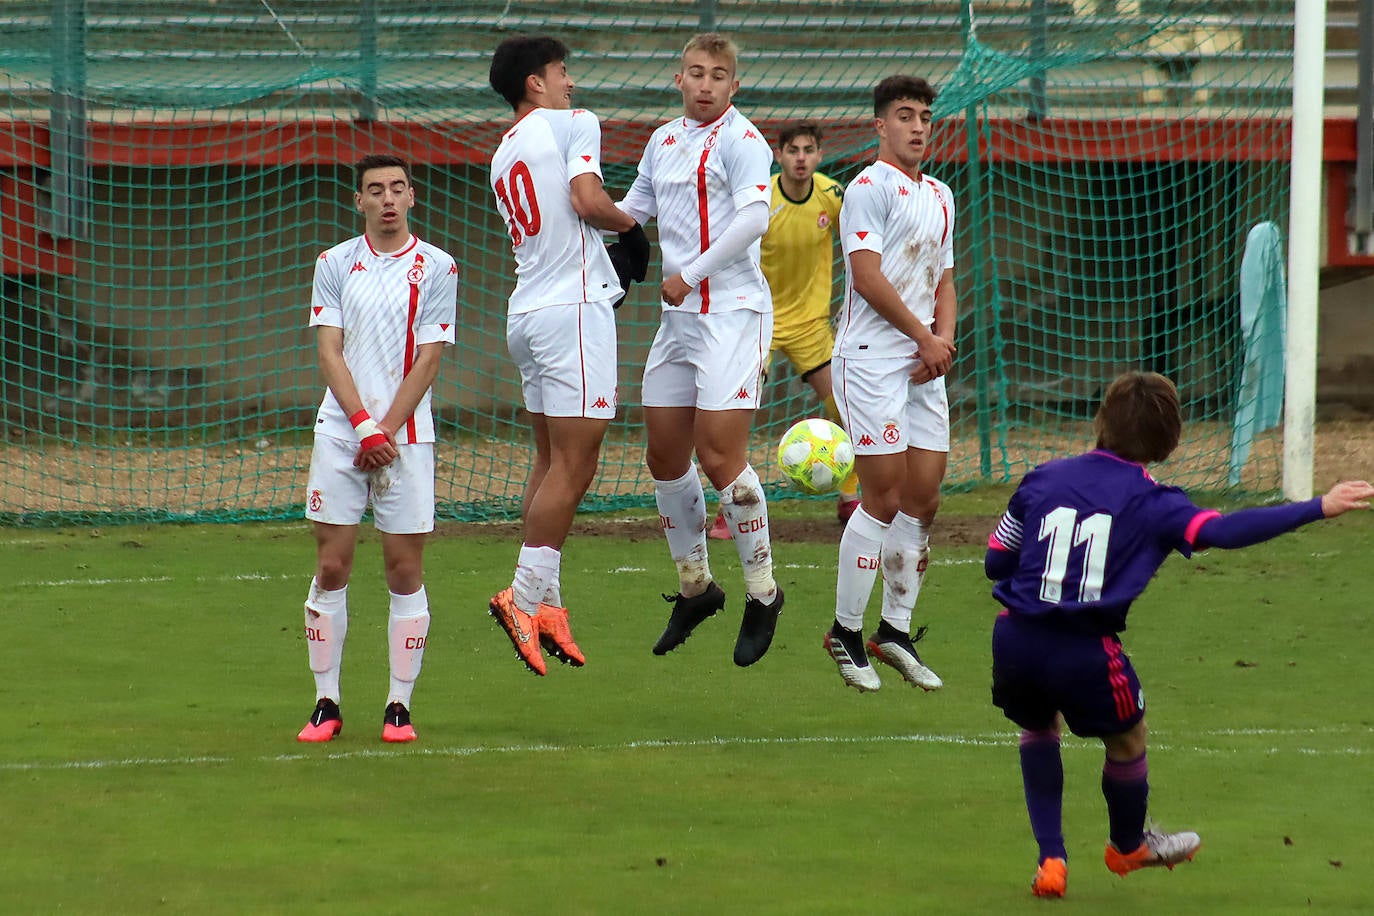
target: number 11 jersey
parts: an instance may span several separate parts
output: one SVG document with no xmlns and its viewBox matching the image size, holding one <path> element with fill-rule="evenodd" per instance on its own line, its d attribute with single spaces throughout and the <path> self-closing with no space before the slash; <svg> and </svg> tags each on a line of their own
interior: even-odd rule
<svg viewBox="0 0 1374 916">
<path fill-rule="evenodd" d="M 1140 595 L 1171 552 L 1191 556 L 1201 524 L 1219 513 L 1197 507 L 1181 489 L 1157 483 L 1143 467 L 1102 449 L 1083 455 L 1046 462 L 1029 472 L 1016 489 L 988 547 L 1017 553 L 1014 573 L 994 586 L 993 596 L 1014 613 L 1044 618 L 1102 634 L 1124 630 L 1129 606 Z"/>
</svg>

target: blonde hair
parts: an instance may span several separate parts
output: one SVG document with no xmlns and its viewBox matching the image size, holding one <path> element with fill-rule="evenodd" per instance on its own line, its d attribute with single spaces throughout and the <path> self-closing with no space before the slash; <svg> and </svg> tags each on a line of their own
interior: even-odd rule
<svg viewBox="0 0 1374 916">
<path fill-rule="evenodd" d="M 739 49 L 737 45 L 733 40 L 721 33 L 715 32 L 708 32 L 695 35 L 686 44 L 683 49 L 683 56 L 692 51 L 700 51 L 712 56 L 726 59 L 730 62 L 732 71 L 737 68 Z"/>
</svg>

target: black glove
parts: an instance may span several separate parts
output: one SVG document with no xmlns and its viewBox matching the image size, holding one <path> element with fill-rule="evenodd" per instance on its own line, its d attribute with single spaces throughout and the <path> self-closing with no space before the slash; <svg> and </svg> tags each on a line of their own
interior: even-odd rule
<svg viewBox="0 0 1374 916">
<path fill-rule="evenodd" d="M 646 279 L 650 252 L 649 242 L 642 227 L 637 223 L 630 229 L 618 234 L 618 241 L 610 245 L 607 250 L 621 286 L 625 293 L 613 304 L 613 308 L 619 308 L 623 302 L 632 281 L 642 282 Z"/>
</svg>

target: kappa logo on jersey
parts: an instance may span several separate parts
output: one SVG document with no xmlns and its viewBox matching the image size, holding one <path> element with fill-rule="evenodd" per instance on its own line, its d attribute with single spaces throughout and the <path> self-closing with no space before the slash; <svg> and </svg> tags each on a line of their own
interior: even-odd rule
<svg viewBox="0 0 1374 916">
<path fill-rule="evenodd" d="M 889 444 L 894 444 L 900 439 L 900 432 L 896 424 L 890 422 L 885 425 L 882 435 L 883 440 Z"/>
<path fill-rule="evenodd" d="M 872 447 L 875 443 L 874 439 L 866 433 L 861 435 L 858 444 L 861 446 Z"/>
<path fill-rule="evenodd" d="M 898 191 L 899 196 L 909 196 L 909 191 L 907 187 L 903 185 L 904 186 L 899 186 Z"/>
<path fill-rule="evenodd" d="M 736 399 L 747 400 L 751 397 L 746 387 L 742 386 L 738 393 L 734 397 Z"/>
<path fill-rule="evenodd" d="M 746 130 L 743 136 L 746 139 L 758 139 L 758 135 L 752 130 Z"/>
<path fill-rule="evenodd" d="M 665 146 L 674 145 L 677 143 L 675 136 L 670 134 L 665 139 L 661 145 Z"/>
<path fill-rule="evenodd" d="M 360 260 L 355 262 L 349 271 L 350 275 L 355 272 L 365 272 L 367 269 Z"/>
<path fill-rule="evenodd" d="M 856 183 L 862 185 L 871 185 L 872 183 L 871 179 L 867 176 L 863 176 L 858 179 Z"/>
<path fill-rule="evenodd" d="M 610 405 L 605 397 L 601 396 L 596 399 L 592 406 L 595 409 L 606 409 L 610 407 Z"/>
</svg>

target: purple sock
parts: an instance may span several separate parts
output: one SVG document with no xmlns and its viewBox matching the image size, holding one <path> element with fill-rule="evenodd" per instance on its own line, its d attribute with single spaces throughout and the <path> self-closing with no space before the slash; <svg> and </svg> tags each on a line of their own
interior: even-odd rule
<svg viewBox="0 0 1374 916">
<path fill-rule="evenodd" d="M 1143 841 L 1143 834 L 1146 817 L 1149 787 L 1147 757 L 1144 753 L 1132 761 L 1117 761 L 1107 758 L 1103 765 L 1102 791 L 1107 804 L 1111 842 L 1120 851 L 1126 853 L 1134 851 Z"/>
<path fill-rule="evenodd" d="M 1023 731 L 1020 740 L 1020 759 L 1026 803 L 1033 834 L 1039 847 L 1039 862 L 1049 858 L 1067 858 L 1062 828 L 1063 769 L 1060 748 L 1060 736 L 1058 730 Z"/>
</svg>

